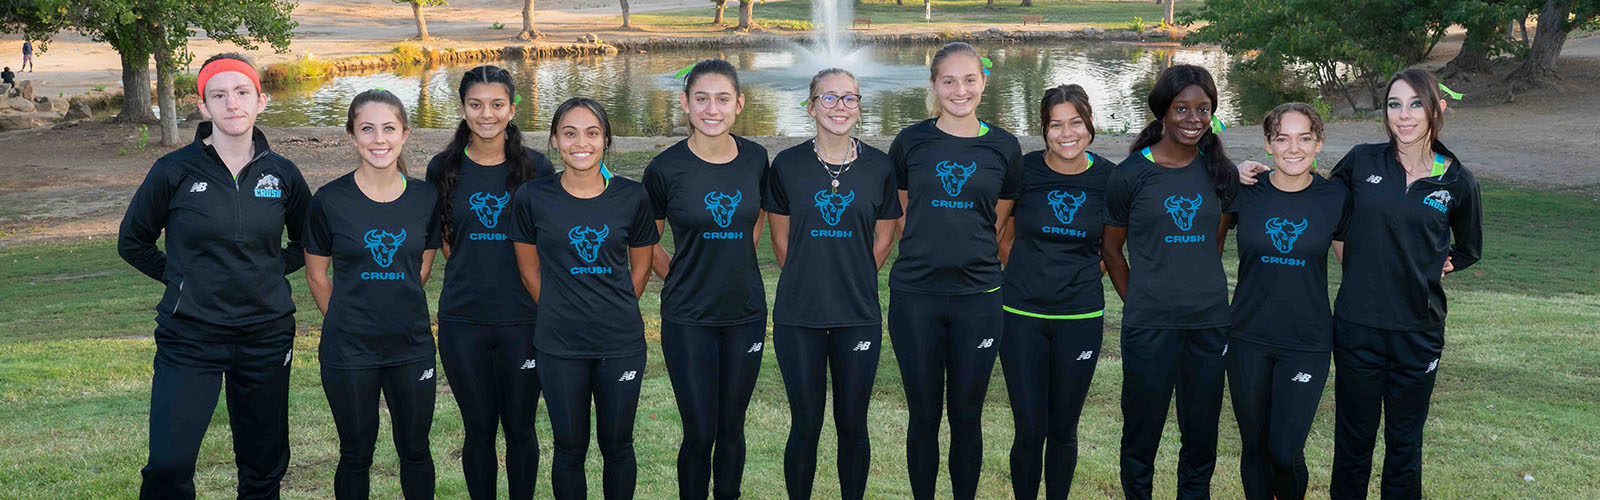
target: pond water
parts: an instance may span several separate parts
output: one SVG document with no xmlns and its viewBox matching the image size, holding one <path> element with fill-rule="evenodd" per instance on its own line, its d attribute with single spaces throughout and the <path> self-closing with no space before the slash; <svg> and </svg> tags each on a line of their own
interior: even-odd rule
<svg viewBox="0 0 1600 500">
<path fill-rule="evenodd" d="M 654 51 L 611 56 L 499 62 L 512 73 L 525 100 L 517 109 L 517 123 L 525 130 L 548 130 L 551 112 L 565 99 L 581 95 L 601 101 L 609 113 L 617 136 L 666 135 L 686 122 L 677 100 L 683 85 L 671 75 L 704 57 L 723 57 L 739 67 L 747 105 L 732 130 L 738 135 L 812 135 L 813 123 L 802 107 L 811 73 L 819 63 L 806 60 L 808 52 L 797 47 L 704 51 Z M 1255 123 L 1276 103 L 1309 97 L 1300 83 L 1283 81 L 1281 77 L 1234 70 L 1234 60 L 1215 49 L 1157 47 L 1104 42 L 977 46 L 995 65 L 978 112 L 980 118 L 1022 135 L 1038 134 L 1038 101 L 1046 88 L 1063 83 L 1081 84 L 1091 95 L 1099 129 L 1112 132 L 1137 131 L 1151 118 L 1144 101 L 1159 71 L 1173 64 L 1195 64 L 1208 68 L 1218 80 L 1221 95 L 1218 116 L 1231 126 Z M 358 76 L 345 76 L 272 93 L 272 101 L 259 120 L 267 126 L 343 126 L 349 100 L 361 91 L 379 86 L 405 99 L 414 127 L 453 128 L 460 118 L 456 86 L 468 66 L 426 66 Z M 863 117 L 858 134 L 890 135 L 926 117 L 927 65 L 937 46 L 875 47 L 849 61 L 866 61 L 851 69 L 862 75 Z"/>
</svg>

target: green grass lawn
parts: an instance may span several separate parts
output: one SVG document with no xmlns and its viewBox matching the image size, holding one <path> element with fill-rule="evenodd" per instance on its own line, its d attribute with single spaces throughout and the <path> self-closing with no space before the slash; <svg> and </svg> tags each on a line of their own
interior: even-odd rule
<svg viewBox="0 0 1600 500">
<path fill-rule="evenodd" d="M 1032 7 L 1020 7 L 1017 0 L 997 0 L 995 10 L 986 10 L 986 0 L 941 0 L 933 3 L 932 22 L 936 24 L 979 24 L 999 26 L 1019 26 L 1023 15 L 1040 15 L 1046 23 L 1063 23 L 1091 25 L 1103 28 L 1130 28 L 1135 17 L 1141 17 L 1149 28 L 1160 24 L 1164 7 L 1149 1 L 1108 1 L 1034 0 Z M 901 6 L 892 0 L 872 0 L 857 2 L 853 17 L 871 18 L 873 28 L 901 24 L 925 25 L 923 3 L 919 0 L 905 0 Z M 755 23 L 765 26 L 795 29 L 810 29 L 812 2 L 808 0 L 782 0 L 755 4 L 753 12 Z M 708 2 L 706 7 L 635 15 L 630 19 L 634 24 L 682 27 L 707 25 L 713 18 L 714 10 Z M 737 1 L 730 1 L 723 20 L 729 25 L 738 24 Z M 1202 3 L 1185 1 L 1177 6 L 1180 11 L 1195 8 Z"/>
<path fill-rule="evenodd" d="M 1485 259 L 1475 267 L 1446 279 L 1452 303 L 1448 339 L 1427 433 L 1424 485 L 1430 498 L 1593 498 L 1600 495 L 1600 410 L 1600 351 L 1594 348 L 1600 309 L 1594 281 L 1600 270 L 1600 205 L 1591 197 L 1485 183 Z M 133 497 L 145 456 L 154 305 L 161 288 L 119 260 L 110 239 L 100 238 L 0 247 L 0 425 L 0 496 L 11 498 L 82 498 Z M 337 436 L 318 380 L 317 349 L 320 319 L 306 292 L 301 272 L 290 277 L 300 309 L 290 407 L 293 451 L 284 494 L 292 498 L 329 498 L 337 452 Z M 1106 347 L 1080 427 L 1081 449 L 1074 493 L 1090 498 L 1119 497 L 1116 458 L 1120 429 L 1119 395 L 1118 300 L 1109 299 Z M 674 464 L 680 424 L 658 344 L 651 343 L 636 431 L 640 498 L 669 498 L 676 495 Z M 748 457 L 743 490 L 750 498 L 777 498 L 783 490 L 781 455 L 788 426 L 787 403 L 774 355 L 768 350 L 748 420 Z M 869 491 L 877 498 L 908 498 L 903 455 L 906 411 L 895 357 L 887 351 L 882 360 L 870 418 L 874 446 Z M 985 462 L 980 486 L 983 498 L 1009 498 L 1007 455 L 1012 428 L 1003 379 L 995 370 L 985 412 Z M 445 384 L 441 384 L 432 439 L 440 498 L 465 498 L 458 454 L 463 435 L 459 415 Z M 231 497 L 234 485 L 230 430 L 220 406 L 200 454 L 197 484 L 202 497 Z M 1306 448 L 1313 497 L 1325 497 L 1332 452 L 1333 401 L 1330 383 Z M 1237 427 L 1225 403 L 1214 491 L 1218 498 L 1239 498 Z M 372 474 L 374 497 L 394 498 L 399 495 L 395 457 L 388 430 L 382 430 Z M 816 496 L 838 497 L 831 422 L 824 430 Z M 1159 459 L 1156 492 L 1172 493 L 1178 431 L 1169 420 Z M 549 496 L 550 433 L 541 410 L 541 497 Z M 642 302 L 650 337 L 656 336 L 659 283 L 654 283 Z M 647 155 L 615 156 L 609 164 L 625 175 L 636 176 Z M 591 491 L 598 493 L 600 461 L 592 445 L 588 463 Z M 777 270 L 769 256 L 762 263 L 770 296 Z M 440 286 L 436 279 L 427 289 L 435 300 Z M 941 498 L 951 495 L 941 471 Z"/>
</svg>

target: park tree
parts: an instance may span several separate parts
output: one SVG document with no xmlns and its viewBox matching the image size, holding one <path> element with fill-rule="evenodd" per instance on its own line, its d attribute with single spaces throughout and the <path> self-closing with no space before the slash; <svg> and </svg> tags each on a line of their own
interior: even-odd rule
<svg viewBox="0 0 1600 500">
<path fill-rule="evenodd" d="M 1177 0 L 1164 0 L 1165 7 L 1163 17 L 1163 23 L 1169 26 L 1173 25 L 1175 21 L 1174 15 L 1175 13 L 1175 4 Z"/>
<path fill-rule="evenodd" d="M 629 5 L 628 0 L 620 0 L 621 11 L 622 15 L 622 28 L 629 28 L 631 27 L 629 19 Z"/>
<path fill-rule="evenodd" d="M 753 8 L 756 0 L 740 0 L 739 9 L 739 20 L 736 29 L 743 30 L 748 30 L 754 27 L 753 18 Z"/>
<path fill-rule="evenodd" d="M 518 39 L 529 40 L 533 40 L 538 38 L 543 35 L 534 27 L 534 18 L 535 0 L 524 0 L 521 13 L 522 19 L 522 29 L 518 35 Z M 626 25 L 627 9 L 626 0 L 623 0 L 624 20 L 624 25 Z"/>
<path fill-rule="evenodd" d="M 417 29 L 417 38 L 420 40 L 426 40 L 430 38 L 426 23 L 423 7 L 447 5 L 449 0 L 391 0 L 396 3 L 405 3 L 410 5 L 413 12 L 415 22 Z M 526 4 L 524 7 L 524 33 L 531 28 L 531 13 L 533 0 L 526 0 Z"/>
<path fill-rule="evenodd" d="M 1533 8 L 1532 2 L 1538 0 L 1461 0 L 1451 4 L 1444 11 L 1445 23 L 1461 25 L 1465 30 L 1461 50 L 1438 73 L 1442 79 L 1488 72 L 1490 68 L 1491 58 L 1503 54 L 1518 52 L 1521 46 L 1510 37 L 1510 25 L 1518 19 L 1525 19 Z"/>
<path fill-rule="evenodd" d="M 1518 88 L 1525 88 L 1558 77 L 1554 69 L 1556 60 L 1569 34 L 1575 29 L 1596 22 L 1600 15 L 1600 0 L 1545 0 L 1537 7 L 1538 21 L 1532 46 L 1523 62 L 1508 74 L 1504 81 Z"/>
<path fill-rule="evenodd" d="M 723 25 L 724 13 L 727 0 L 710 0 L 714 7 L 714 17 L 711 23 L 712 25 L 719 26 Z"/>
</svg>

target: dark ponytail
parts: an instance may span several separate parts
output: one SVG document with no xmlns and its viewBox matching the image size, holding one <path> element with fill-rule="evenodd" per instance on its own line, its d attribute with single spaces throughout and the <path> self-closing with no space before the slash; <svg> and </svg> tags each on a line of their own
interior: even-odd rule
<svg viewBox="0 0 1600 500">
<path fill-rule="evenodd" d="M 459 123 L 451 141 L 443 152 L 442 169 L 439 181 L 439 201 L 445 241 L 453 241 L 455 230 L 453 219 L 453 191 L 457 183 L 462 162 L 466 158 L 465 151 L 474 135 L 464 118 Z M 505 137 L 504 154 L 508 165 L 506 183 L 507 192 L 513 192 L 520 186 L 534 177 L 536 165 L 523 146 L 521 133 L 514 116 L 507 123 L 503 133 Z M 498 84 L 504 87 L 514 104 L 517 97 L 515 85 L 508 71 L 493 65 L 482 65 L 466 71 L 458 87 L 458 99 L 463 105 L 471 87 L 481 84 Z"/>
<path fill-rule="evenodd" d="M 1160 74 L 1147 100 L 1149 109 L 1156 118 L 1139 132 L 1129 150 L 1132 155 L 1159 142 L 1163 134 L 1163 124 L 1160 117 L 1165 116 L 1176 96 L 1190 86 L 1198 86 L 1207 96 L 1211 103 L 1212 113 L 1216 112 L 1218 102 L 1218 90 L 1212 75 L 1204 68 L 1193 65 L 1178 65 L 1167 68 Z M 1208 125 L 1197 145 L 1215 192 L 1224 205 L 1231 201 L 1237 189 L 1238 181 L 1237 169 L 1227 156 L 1219 137 Z"/>
</svg>

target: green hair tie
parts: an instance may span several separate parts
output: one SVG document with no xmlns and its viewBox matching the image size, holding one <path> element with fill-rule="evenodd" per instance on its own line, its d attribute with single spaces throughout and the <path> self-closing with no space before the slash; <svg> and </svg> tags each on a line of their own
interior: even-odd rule
<svg viewBox="0 0 1600 500">
<path fill-rule="evenodd" d="M 385 91 L 385 89 L 381 87 L 375 87 L 370 90 L 374 91 L 379 92 Z"/>
<path fill-rule="evenodd" d="M 1443 83 L 1439 83 L 1438 88 L 1444 93 L 1452 99 L 1458 101 L 1463 100 L 1464 94 L 1459 93 L 1454 91 L 1450 89 Z"/>
<path fill-rule="evenodd" d="M 692 65 L 686 66 L 675 73 L 674 79 L 682 79 L 687 77 L 694 67 L 692 63 Z"/>
<path fill-rule="evenodd" d="M 809 104 L 809 98 L 802 100 L 801 105 L 803 107 L 807 107 Z"/>
<path fill-rule="evenodd" d="M 515 105 L 520 104 L 521 101 L 522 103 L 522 96 L 518 95 L 513 97 L 513 104 Z"/>
<path fill-rule="evenodd" d="M 988 77 L 991 73 L 991 69 L 993 66 L 992 60 L 986 57 L 979 57 L 983 68 L 983 73 Z"/>
<path fill-rule="evenodd" d="M 1227 126 L 1218 118 L 1214 114 L 1211 118 L 1211 128 L 1214 133 L 1219 134 L 1226 130 Z"/>
</svg>

